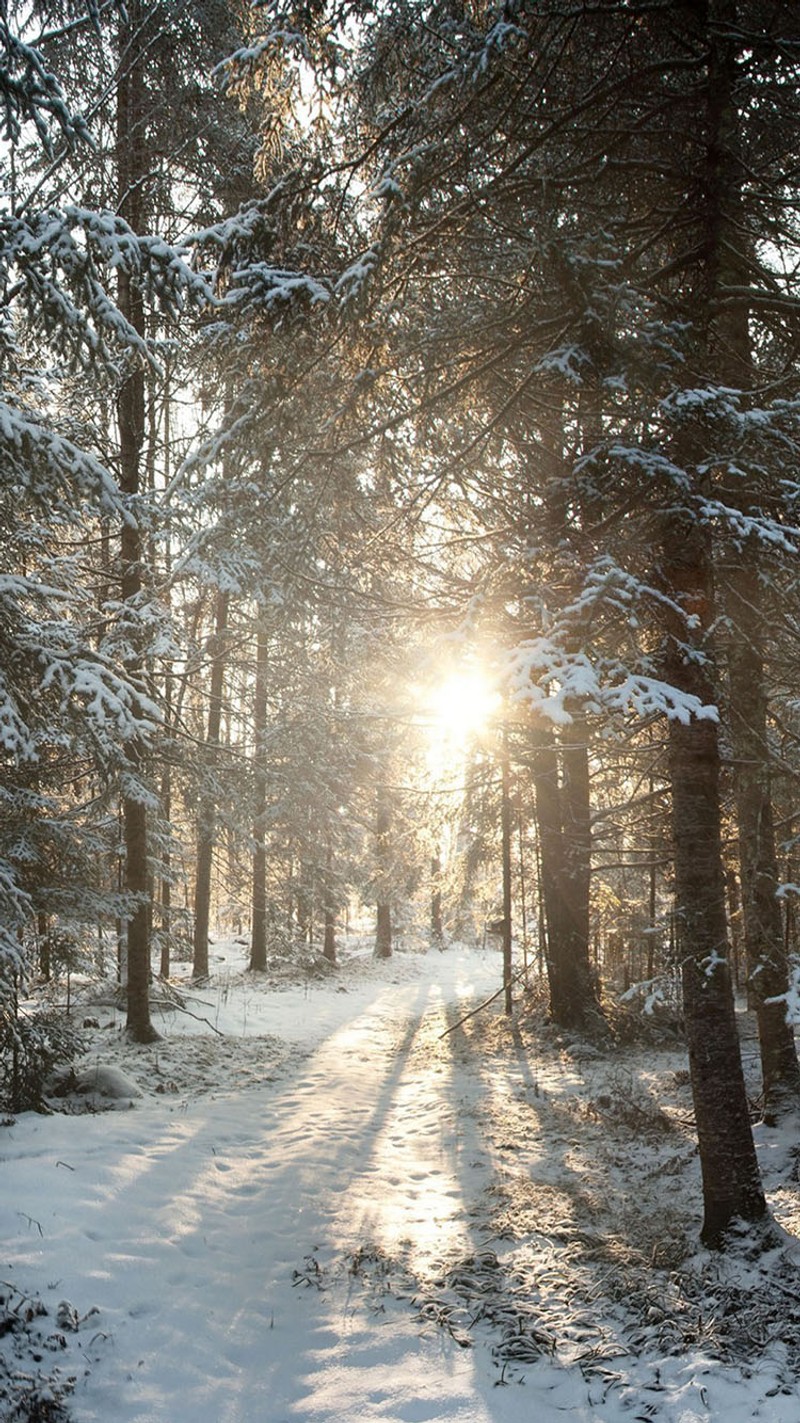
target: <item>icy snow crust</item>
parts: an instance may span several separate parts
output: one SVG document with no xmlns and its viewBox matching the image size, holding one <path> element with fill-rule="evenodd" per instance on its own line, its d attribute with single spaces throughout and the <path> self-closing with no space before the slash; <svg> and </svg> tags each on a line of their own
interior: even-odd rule
<svg viewBox="0 0 800 1423">
<path fill-rule="evenodd" d="M 155 1015 L 163 1040 L 146 1049 L 126 1045 L 114 1005 L 95 1002 L 92 1050 L 76 1078 L 116 1083 L 124 1092 L 91 1115 L 22 1116 L 0 1128 L 2 1292 L 25 1326 L 0 1338 L 0 1416 L 55 1418 L 61 1394 L 77 1423 L 494 1423 L 656 1419 L 669 1423 L 760 1418 L 795 1423 L 800 1413 L 796 1376 L 800 1350 L 800 1275 L 790 1239 L 763 1258 L 742 1247 L 723 1259 L 697 1250 L 699 1186 L 684 1055 L 678 1044 L 603 1052 L 559 1037 L 530 1009 L 509 1024 L 496 1004 L 443 1037 L 448 1025 L 498 987 L 499 956 L 490 950 L 400 955 L 385 964 L 354 956 L 342 968 L 284 987 L 244 974 L 244 946 L 218 946 L 214 980 L 185 1002 L 193 1017 L 165 1002 Z M 758 1137 L 772 1205 L 788 1231 L 798 1225 L 795 1131 Z M 9 1369 L 40 1401 L 40 1413 L 13 1415 Z"/>
</svg>

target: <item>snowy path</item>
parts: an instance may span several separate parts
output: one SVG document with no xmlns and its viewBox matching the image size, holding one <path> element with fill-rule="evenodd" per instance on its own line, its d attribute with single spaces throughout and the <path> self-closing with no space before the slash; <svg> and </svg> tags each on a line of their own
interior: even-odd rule
<svg viewBox="0 0 800 1423">
<path fill-rule="evenodd" d="M 16 1227 L 12 1278 L 37 1287 L 49 1304 L 68 1292 L 79 1313 L 98 1308 L 77 1336 L 92 1368 L 77 1387 L 74 1404 L 79 1423 L 347 1423 L 354 1420 L 413 1423 L 434 1419 L 479 1423 L 518 1417 L 511 1400 L 476 1373 L 476 1356 L 392 1301 L 386 1311 L 375 1310 L 345 1270 L 346 1257 L 365 1245 L 404 1250 L 412 1262 L 469 1247 L 464 1175 L 471 1171 L 469 1116 L 461 1117 L 444 1055 L 429 1051 L 444 1026 L 446 1002 L 468 1001 L 496 987 L 497 960 L 435 955 L 424 962 L 420 982 L 371 985 L 359 993 L 355 1019 L 347 995 L 334 1006 L 343 1020 L 287 1078 L 263 1089 L 202 1101 L 171 1112 L 161 1105 L 79 1119 L 24 1117 L 8 1135 L 26 1134 L 25 1149 L 3 1165 L 4 1200 Z M 324 1270 L 326 1289 L 291 1281 L 308 1256 L 310 1276 Z"/>
<path fill-rule="evenodd" d="M 53 1345 L 38 1361 L 42 1374 L 78 1375 L 71 1403 L 75 1423 L 518 1423 L 522 1417 L 540 1423 L 708 1423 L 709 1418 L 797 1423 L 800 1394 L 776 1333 L 755 1368 L 723 1364 L 692 1330 L 693 1310 L 666 1271 L 651 1280 L 645 1261 L 688 1223 L 677 1193 L 695 1201 L 697 1168 L 692 1144 L 680 1132 L 644 1139 L 598 1115 L 598 1103 L 657 1100 L 681 1053 L 620 1065 L 521 1038 L 498 1012 L 480 1016 L 485 1036 L 461 1029 L 443 1038 L 442 1028 L 497 987 L 498 957 L 455 951 L 383 965 L 357 964 L 328 981 L 280 991 L 238 973 L 208 990 L 206 1007 L 227 1035 L 217 1039 L 193 1019 L 169 1023 L 169 1036 L 152 1049 L 126 1049 L 117 1034 L 100 1030 L 95 1044 L 128 1070 L 154 1074 L 135 1109 L 77 1117 L 25 1115 L 0 1127 L 0 1276 L 21 1292 L 42 1296 Z M 447 1289 L 438 1267 L 485 1257 L 494 1251 L 493 1299 L 529 1331 L 541 1321 L 558 1343 L 555 1358 L 542 1354 L 509 1369 L 490 1352 L 500 1338 L 497 1324 L 480 1324 L 481 1283 L 465 1308 L 475 1348 L 465 1348 L 433 1317 Z M 65 1297 L 83 1318 L 62 1352 L 54 1335 L 57 1305 Z M 711 1294 L 702 1306 L 711 1321 L 719 1288 L 712 1261 Z M 646 1293 L 628 1310 L 631 1289 Z"/>
</svg>

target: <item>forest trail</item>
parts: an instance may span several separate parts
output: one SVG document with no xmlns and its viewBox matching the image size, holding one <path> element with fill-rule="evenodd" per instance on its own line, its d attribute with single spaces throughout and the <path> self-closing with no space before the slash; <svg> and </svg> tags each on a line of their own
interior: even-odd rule
<svg viewBox="0 0 800 1423">
<path fill-rule="evenodd" d="M 700 1191 L 682 1046 L 603 1053 L 545 1027 L 540 1016 L 508 1022 L 498 1004 L 458 1028 L 459 1017 L 499 987 L 499 955 L 455 949 L 381 964 L 357 958 L 329 977 L 286 988 L 238 972 L 201 995 L 226 1032 L 220 1038 L 194 1020 L 167 1025 L 161 1042 L 140 1050 L 101 1026 L 92 1051 L 137 1080 L 143 1092 L 132 1109 L 77 1116 L 25 1114 L 0 1130 L 0 1235 L 5 1281 L 46 1304 L 42 1350 L 13 1355 L 14 1338 L 0 1340 L 18 1364 L 56 1384 L 74 1375 L 73 1423 L 518 1423 L 522 1416 L 544 1423 L 708 1423 L 709 1418 L 797 1423 L 800 1310 L 789 1322 L 785 1300 L 800 1293 L 800 1269 L 787 1258 L 722 1260 L 696 1252 Z M 780 1217 L 796 1232 L 794 1138 L 766 1134 L 761 1146 Z M 62 1348 L 54 1325 L 65 1298 L 67 1319 Z"/>
<path fill-rule="evenodd" d="M 267 1087 L 185 1103 L 171 1111 L 150 1101 L 129 1112 L 28 1123 L 41 1138 L 41 1177 L 58 1178 L 57 1201 L 26 1199 L 25 1210 L 42 1228 L 17 1255 L 14 1274 L 27 1279 L 37 1270 L 46 1287 L 72 1291 L 77 1311 L 98 1310 L 81 1328 L 80 1341 L 90 1368 L 76 1390 L 73 1407 L 79 1423 L 349 1423 L 353 1420 L 416 1423 L 429 1419 L 492 1423 L 518 1416 L 506 1394 L 478 1371 L 476 1356 L 409 1307 L 364 1285 L 361 1267 L 391 1269 L 397 1260 L 413 1272 L 476 1248 L 467 1213 L 475 1176 L 484 1168 L 470 1106 L 480 1086 L 456 1059 L 453 1037 L 441 1038 L 446 1023 L 497 986 L 498 957 L 435 954 L 423 961 L 417 982 L 377 983 L 357 995 L 352 1019 L 343 993 L 338 1024 L 299 1065 Z M 310 1024 L 314 1014 L 313 992 L 306 1006 Z M 5 1188 L 14 1189 L 12 1162 Z"/>
</svg>

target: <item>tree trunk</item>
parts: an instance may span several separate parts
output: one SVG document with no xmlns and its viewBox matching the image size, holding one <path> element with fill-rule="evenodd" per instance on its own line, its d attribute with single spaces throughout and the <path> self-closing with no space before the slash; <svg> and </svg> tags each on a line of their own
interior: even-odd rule
<svg viewBox="0 0 800 1423">
<path fill-rule="evenodd" d="M 251 971 L 265 971 L 267 964 L 266 834 L 267 788 L 264 760 L 267 725 L 267 696 L 268 642 L 264 626 L 259 625 L 256 658 L 256 675 L 254 705 L 254 760 L 255 794 L 251 891 L 251 945 L 249 966 Z"/>
<path fill-rule="evenodd" d="M 378 789 L 376 823 L 376 865 L 377 899 L 376 932 L 374 955 L 378 958 L 386 959 L 392 956 L 391 879 L 391 853 L 390 844 L 391 822 L 391 805 L 387 788 L 382 784 Z"/>
<path fill-rule="evenodd" d="M 590 820 L 587 732 L 582 717 L 564 732 L 562 752 L 563 784 L 559 780 L 559 755 L 554 733 L 548 728 L 536 729 L 532 763 L 540 860 L 540 877 L 547 932 L 546 960 L 550 993 L 550 1009 L 553 1021 L 562 1026 L 582 1030 L 598 1026 L 602 1016 L 590 959 L 589 912 Z"/>
<path fill-rule="evenodd" d="M 565 1025 L 569 1022 L 572 1006 L 569 981 L 563 954 L 564 931 L 563 926 L 563 907 L 560 889 L 560 864 L 563 851 L 562 842 L 561 803 L 556 745 L 553 731 L 548 727 L 539 727 L 534 731 L 535 741 L 532 753 L 532 775 L 534 784 L 540 875 L 540 890 L 544 913 L 545 941 L 545 956 L 550 996 L 550 1012 L 554 1021 Z"/>
<path fill-rule="evenodd" d="M 160 894 L 160 976 L 166 980 L 170 975 L 173 927 L 172 912 L 172 771 L 170 761 L 166 759 L 162 772 L 160 801 L 162 817 L 166 832 L 164 850 L 162 856 Z M 171 384 L 168 363 L 165 374 L 163 413 L 163 475 L 165 487 L 169 488 L 171 472 Z M 164 719 L 167 736 L 171 738 L 175 733 L 176 718 L 173 704 L 174 676 L 170 665 L 164 680 Z M 172 562 L 169 536 L 165 546 L 163 576 L 168 588 L 171 582 Z M 156 436 L 151 442 L 155 453 Z"/>
<path fill-rule="evenodd" d="M 734 867 L 727 867 L 725 873 L 728 917 L 733 977 L 734 987 L 738 991 L 741 986 L 742 909 L 738 878 Z M 750 998 L 750 987 L 748 983 L 748 1007 L 754 1006 Z"/>
<path fill-rule="evenodd" d="M 718 729 L 715 718 L 694 716 L 686 722 L 670 720 L 669 751 L 675 860 L 676 909 L 681 947 L 683 994 L 692 1088 L 703 1185 L 704 1217 L 701 1237 L 707 1245 L 718 1245 L 734 1220 L 760 1221 L 766 1210 L 750 1123 L 728 961 L 724 879 L 721 856 Z M 669 613 L 666 676 L 672 686 L 709 706 L 714 700 L 708 649 L 704 644 L 713 621 L 709 539 L 691 515 L 667 514 L 664 533 L 666 585 L 672 597 L 697 619 L 694 632 L 675 613 Z M 687 640 L 696 639 L 687 652 Z"/>
<path fill-rule="evenodd" d="M 749 539 L 722 563 L 725 609 L 731 624 L 728 653 L 730 724 L 733 753 L 733 775 L 738 827 L 743 929 L 749 1004 L 755 1008 L 758 1024 L 765 1119 L 772 1122 L 800 1102 L 800 1071 L 792 1026 L 787 1022 L 785 998 L 790 982 L 778 897 L 779 880 L 771 794 L 764 645 L 765 621 L 761 572 L 763 552 L 758 539 Z M 719 26 L 711 72 L 715 92 L 710 101 L 711 121 L 718 136 L 712 167 L 718 193 L 716 202 L 717 282 L 724 286 L 746 288 L 750 281 L 751 239 L 741 212 L 743 169 L 735 91 L 737 50 L 742 41 L 736 38 L 737 5 L 734 0 L 716 0 L 710 16 Z M 710 331 L 715 372 L 728 386 L 746 391 L 753 385 L 753 355 L 749 307 L 744 303 L 724 308 L 715 315 Z M 754 503 L 760 511 L 764 492 L 747 481 L 726 492 L 726 499 L 746 516 Z"/>
<path fill-rule="evenodd" d="M 329 962 L 333 964 L 337 963 L 336 946 L 336 917 L 334 908 L 326 907 L 324 913 L 323 957 Z"/>
<path fill-rule="evenodd" d="M 336 964 L 336 915 L 337 909 L 334 892 L 333 877 L 333 848 L 329 837 L 326 846 L 324 899 L 323 908 L 323 957 L 332 964 Z"/>
<path fill-rule="evenodd" d="M 381 959 L 389 959 L 392 955 L 392 935 L 391 908 L 389 904 L 378 902 L 376 912 L 376 920 L 375 957 Z"/>
<path fill-rule="evenodd" d="M 734 762 L 734 784 L 738 823 L 744 940 L 749 990 L 757 1014 L 765 1119 L 771 1122 L 797 1106 L 800 1095 L 800 1073 L 793 1028 L 787 1020 L 785 996 L 790 985 L 778 891 L 779 879 L 771 796 L 764 663 L 761 644 L 760 587 L 756 551 L 745 551 L 740 565 L 728 581 L 728 606 L 734 625 L 728 656 L 730 687 L 730 721 Z"/>
<path fill-rule="evenodd" d="M 565 884 L 564 888 L 565 952 L 572 980 L 572 994 L 579 1007 L 579 1021 L 582 1026 L 599 1025 L 602 1015 L 591 959 L 590 942 L 591 820 L 588 744 L 589 736 L 586 718 L 575 711 L 572 722 L 561 731 L 563 777 L 562 792 L 563 854 Z"/>
<path fill-rule="evenodd" d="M 167 840 L 162 856 L 162 867 L 160 889 L 160 958 L 159 975 L 165 979 L 169 978 L 171 963 L 172 914 L 172 885 L 171 881 L 172 859 L 170 844 L 172 807 L 171 768 L 167 765 L 163 771 L 161 783 L 161 812 L 167 828 Z"/>
<path fill-rule="evenodd" d="M 500 753 L 501 765 L 501 846 L 502 868 L 502 932 L 504 1011 L 509 1017 L 513 1011 L 512 990 L 512 896 L 510 763 L 507 726 L 502 729 L 502 741 Z"/>
<path fill-rule="evenodd" d="M 137 1042 L 147 1043 L 158 1036 L 151 1023 L 149 1003 L 150 959 L 149 873 L 147 816 L 143 793 L 135 788 L 144 767 L 144 749 L 138 741 L 128 746 L 128 788 L 123 795 L 124 888 L 134 907 L 127 920 L 127 1033 Z M 137 233 L 143 226 L 142 184 L 148 169 L 144 144 L 144 80 L 140 28 L 141 4 L 134 0 L 120 29 L 120 53 L 126 57 L 120 68 L 117 93 L 117 167 L 120 213 Z M 120 481 L 121 491 L 128 497 L 131 516 L 121 529 L 121 600 L 124 607 L 133 610 L 142 593 L 142 536 L 135 505 L 140 488 L 140 467 L 145 428 L 144 407 L 144 373 L 139 358 L 131 360 L 117 397 Z M 145 333 L 143 294 L 122 269 L 118 279 L 118 305 L 122 314 L 140 336 Z M 143 662 L 139 629 L 132 627 L 130 639 L 134 649 L 126 663 L 126 673 L 134 683 L 142 678 Z"/>
<path fill-rule="evenodd" d="M 529 961 L 529 947 L 527 893 L 527 874 L 525 860 L 524 833 L 525 835 L 522 805 L 522 796 L 518 791 L 517 802 L 518 871 L 518 889 L 523 957 L 523 975 L 526 988 L 528 987 Z"/>
<path fill-rule="evenodd" d="M 441 881 L 442 865 L 439 853 L 432 855 L 430 865 L 431 879 L 430 927 L 432 943 L 442 951 L 446 946 L 442 912 L 442 898 Z"/>
<path fill-rule="evenodd" d="M 717 1246 L 736 1219 L 756 1223 L 767 1215 L 751 1130 L 728 961 L 724 877 L 721 852 L 718 730 L 715 718 L 693 715 L 685 721 L 671 719 L 669 747 L 675 862 L 676 896 L 690 1070 L 703 1183 L 703 1241 Z M 736 93 L 739 38 L 736 0 L 710 0 L 705 11 L 707 58 L 703 160 L 697 180 L 697 243 L 692 280 L 687 283 L 687 315 L 693 336 L 689 359 L 703 383 L 729 381 L 732 361 L 741 358 L 740 335 L 732 331 L 719 296 L 730 276 L 731 241 L 735 250 L 741 191 Z M 708 433 L 701 419 L 686 422 L 674 442 L 673 456 L 685 473 L 687 495 L 675 488 L 663 517 L 664 585 L 668 596 L 684 615 L 665 607 L 666 675 L 672 686 L 710 706 L 717 699 L 711 644 L 715 619 L 710 531 L 698 518 L 694 501 L 713 492 L 713 463 L 709 460 Z"/>
<path fill-rule="evenodd" d="M 193 979 L 199 982 L 207 980 L 209 969 L 208 947 L 209 943 L 211 884 L 217 813 L 214 784 L 203 788 L 198 813 L 194 916 Z M 216 600 L 214 637 L 210 640 L 211 671 L 207 736 L 208 765 L 211 772 L 216 768 L 220 743 L 229 594 L 225 591 L 218 591 Z"/>
<path fill-rule="evenodd" d="M 42 980 L 49 983 L 52 975 L 52 958 L 51 949 L 52 945 L 49 916 L 41 910 L 37 916 L 37 934 L 39 958 L 39 969 Z"/>
</svg>

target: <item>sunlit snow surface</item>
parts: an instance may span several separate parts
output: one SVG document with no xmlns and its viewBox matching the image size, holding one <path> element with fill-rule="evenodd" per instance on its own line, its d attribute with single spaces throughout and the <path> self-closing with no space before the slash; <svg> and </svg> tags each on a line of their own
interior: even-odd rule
<svg viewBox="0 0 800 1423">
<path fill-rule="evenodd" d="M 480 1019 L 484 1039 L 477 1053 L 470 1024 L 442 1037 L 446 1027 L 498 987 L 499 955 L 488 950 L 399 955 L 384 965 L 354 957 L 338 972 L 288 988 L 268 987 L 242 973 L 245 949 L 217 946 L 214 981 L 190 1002 L 193 1014 L 157 1014 L 162 1042 L 138 1050 L 123 1043 L 115 1010 L 105 1009 L 90 1060 L 122 1069 L 145 1094 L 129 1107 L 89 1116 L 23 1116 L 0 1130 L 2 1277 L 27 1295 L 40 1294 L 52 1315 L 66 1298 L 82 1321 L 63 1352 L 40 1363 L 78 1376 L 71 1407 L 78 1423 L 462 1423 L 651 1418 L 670 1423 L 758 1418 L 797 1423 L 800 1401 L 777 1336 L 746 1369 L 716 1362 L 699 1318 L 694 1346 L 669 1353 L 655 1303 L 634 1348 L 616 1261 L 667 1259 L 680 1229 L 697 1232 L 697 1169 L 690 1136 L 666 1122 L 664 1139 L 609 1130 L 601 1118 L 610 1090 L 638 1101 L 685 1065 L 681 1050 L 637 1058 L 635 1091 L 619 1062 L 610 1068 L 589 1052 L 525 1049 L 495 1003 Z M 556 1352 L 506 1367 L 493 1356 L 499 1325 L 480 1320 L 480 1297 L 443 1327 L 438 1305 L 447 1295 L 448 1268 L 486 1258 L 527 1320 L 552 1335 Z M 762 1154 L 775 1153 L 785 1177 L 786 1139 L 761 1135 Z M 781 1177 L 781 1219 L 793 1228 L 793 1194 Z"/>
</svg>

